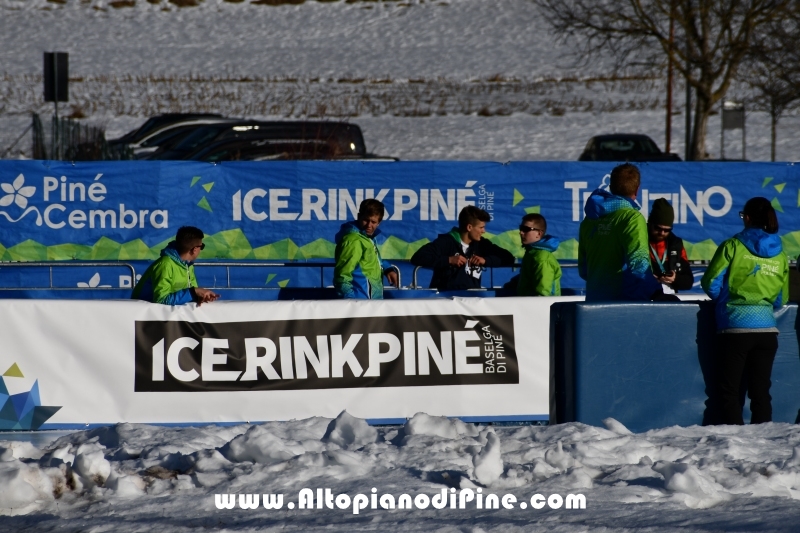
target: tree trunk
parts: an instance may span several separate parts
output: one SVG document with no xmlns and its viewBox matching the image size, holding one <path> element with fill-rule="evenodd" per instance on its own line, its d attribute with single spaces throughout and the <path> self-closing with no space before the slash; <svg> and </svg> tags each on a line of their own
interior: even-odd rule
<svg viewBox="0 0 800 533">
<path fill-rule="evenodd" d="M 713 104 L 711 102 L 707 92 L 702 90 L 695 91 L 696 100 L 692 142 L 691 156 L 693 161 L 701 161 L 706 159 L 705 141 L 707 130 L 707 125 L 711 109 Z"/>
</svg>

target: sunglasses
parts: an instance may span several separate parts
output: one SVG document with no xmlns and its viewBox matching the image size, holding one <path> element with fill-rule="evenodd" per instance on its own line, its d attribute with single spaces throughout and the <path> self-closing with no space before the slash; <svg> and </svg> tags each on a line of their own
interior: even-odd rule
<svg viewBox="0 0 800 533">
<path fill-rule="evenodd" d="M 201 245 L 195 246 L 195 248 L 199 247 L 201 250 L 201 251 L 205 249 L 205 243 L 201 243 Z"/>
<path fill-rule="evenodd" d="M 524 234 L 526 234 L 531 231 L 536 231 L 543 232 L 543 230 L 538 228 L 535 228 L 524 225 L 520 225 L 519 227 L 519 231 Z"/>
<path fill-rule="evenodd" d="M 652 229 L 657 232 L 662 233 L 668 233 L 672 231 L 672 227 L 654 226 L 653 225 Z"/>
</svg>

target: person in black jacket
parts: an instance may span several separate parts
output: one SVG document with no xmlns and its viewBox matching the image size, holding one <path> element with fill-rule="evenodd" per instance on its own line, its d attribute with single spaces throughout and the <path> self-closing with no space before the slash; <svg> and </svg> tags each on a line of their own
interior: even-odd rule
<svg viewBox="0 0 800 533">
<path fill-rule="evenodd" d="M 437 239 L 423 246 L 411 257 L 411 263 L 417 266 L 433 269 L 433 275 L 430 286 L 440 291 L 473 289 L 481 287 L 481 276 L 484 269 L 489 267 L 510 266 L 514 263 L 514 257 L 510 252 L 494 244 L 482 237 L 485 232 L 486 223 L 491 220 L 491 216 L 484 210 L 471 205 L 463 208 L 458 216 L 459 226 L 444 234 L 440 234 Z"/>
<path fill-rule="evenodd" d="M 694 279 L 683 244 L 682 239 L 674 235 L 672 231 L 674 219 L 674 209 L 668 201 L 662 198 L 658 198 L 654 202 L 648 218 L 648 227 L 650 256 L 653 273 L 663 287 L 665 294 L 692 289 Z"/>
</svg>

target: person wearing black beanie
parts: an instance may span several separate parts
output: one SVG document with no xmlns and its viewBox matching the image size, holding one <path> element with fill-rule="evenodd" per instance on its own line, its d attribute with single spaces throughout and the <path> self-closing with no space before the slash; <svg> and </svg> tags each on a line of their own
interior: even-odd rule
<svg viewBox="0 0 800 533">
<path fill-rule="evenodd" d="M 682 239 L 674 235 L 672 231 L 674 220 L 674 210 L 671 204 L 664 198 L 658 198 L 653 202 L 648 219 L 648 228 L 650 255 L 652 269 L 655 276 L 662 285 L 665 293 L 672 293 L 682 290 L 688 290 L 692 288 L 694 279 L 684 247 Z"/>
</svg>

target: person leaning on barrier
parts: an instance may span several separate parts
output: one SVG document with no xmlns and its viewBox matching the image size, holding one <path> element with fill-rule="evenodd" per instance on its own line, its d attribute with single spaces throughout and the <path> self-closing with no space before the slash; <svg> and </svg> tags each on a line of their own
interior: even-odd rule
<svg viewBox="0 0 800 533">
<path fill-rule="evenodd" d="M 204 235 L 202 231 L 195 227 L 185 226 L 178 229 L 175 240 L 171 242 L 161 252 L 161 257 L 149 266 L 133 290 L 132 298 L 168 305 L 178 305 L 193 302 L 200 304 L 217 300 L 220 296 L 212 291 L 198 287 L 194 271 L 194 262 L 205 247 L 203 241 Z"/>
<path fill-rule="evenodd" d="M 384 217 L 385 209 L 383 202 L 373 199 L 367 199 L 361 202 L 357 219 L 343 224 L 336 237 L 334 285 L 339 296 L 343 298 L 368 299 L 383 299 L 383 284 L 382 277 L 384 274 L 393 286 L 398 286 L 397 273 L 390 269 L 389 263 L 381 259 L 378 247 L 385 239 L 378 228 Z"/>
<path fill-rule="evenodd" d="M 661 285 L 653 275 L 649 258 L 647 224 L 636 201 L 640 184 L 640 172 L 636 166 L 627 163 L 616 167 L 611 171 L 609 191 L 598 188 L 592 192 L 584 207 L 585 217 L 579 227 L 578 273 L 586 282 L 586 301 L 678 301 L 677 295 L 664 295 Z"/>
<path fill-rule="evenodd" d="M 741 387 L 745 384 L 750 398 L 751 424 L 772 421 L 771 397 L 769 393 L 772 367 L 778 344 L 778 332 L 774 312 L 788 301 L 788 261 L 777 233 L 779 228 L 776 212 L 768 199 L 761 197 L 749 199 L 740 215 L 745 229 L 722 243 L 718 248 L 701 280 L 702 288 L 715 303 L 717 335 L 716 342 L 717 381 L 712 390 L 711 404 L 717 409 L 720 424 L 743 425 Z"/>
<path fill-rule="evenodd" d="M 422 246 L 411 258 L 411 264 L 434 270 L 430 286 L 440 291 L 473 289 L 481 287 L 481 276 L 484 269 L 491 267 L 511 266 L 514 262 L 514 256 L 508 251 L 494 244 L 483 236 L 487 222 L 491 220 L 489 213 L 475 206 L 470 205 L 463 208 L 458 217 L 459 225 L 446 234 L 441 234 L 433 241 Z"/>
<path fill-rule="evenodd" d="M 690 290 L 695 282 L 682 240 L 672 232 L 674 220 L 674 210 L 667 200 L 658 197 L 653 204 L 648 219 L 648 229 L 651 267 L 656 278 L 662 285 L 663 292 L 669 294 L 682 290 Z"/>
<path fill-rule="evenodd" d="M 561 267 L 553 254 L 557 249 L 560 243 L 559 239 L 547 234 L 546 218 L 536 212 L 523 216 L 519 229 L 521 242 L 525 250 L 516 293 L 520 296 L 561 296 L 560 281 L 562 276 Z"/>
</svg>

